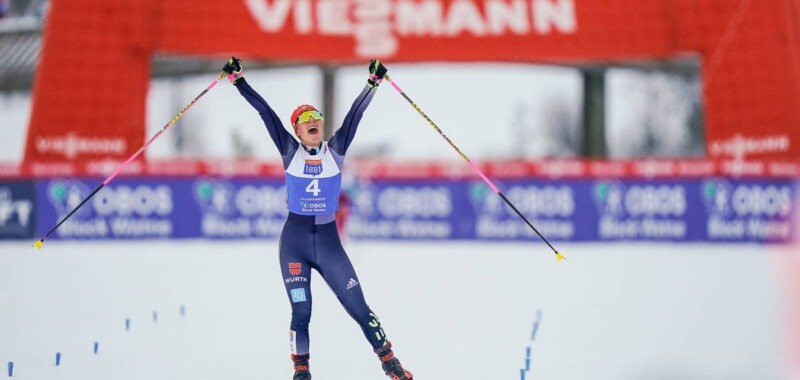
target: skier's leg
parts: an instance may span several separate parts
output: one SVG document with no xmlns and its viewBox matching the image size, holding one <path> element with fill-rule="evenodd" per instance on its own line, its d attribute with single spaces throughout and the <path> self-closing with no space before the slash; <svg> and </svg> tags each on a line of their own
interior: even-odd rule
<svg viewBox="0 0 800 380">
<path fill-rule="evenodd" d="M 319 272 L 334 292 L 348 313 L 360 326 L 365 336 L 372 346 L 381 361 L 385 373 L 393 380 L 413 380 L 413 375 L 403 368 L 399 360 L 394 356 L 391 343 L 387 340 L 378 317 L 372 312 L 366 303 L 360 283 L 354 269 L 341 244 L 334 222 L 320 227 L 317 237 L 320 243 L 317 247 L 317 263 Z M 324 252 L 319 251 L 324 248 Z"/>
<path fill-rule="evenodd" d="M 358 277 L 351 263 L 342 246 L 334 223 L 318 226 L 318 232 L 316 236 L 319 242 L 316 246 L 317 254 L 317 268 L 319 272 L 335 294 L 347 312 L 359 325 L 373 349 L 381 347 L 386 343 L 386 337 L 377 316 L 372 312 L 366 303 Z"/>
<path fill-rule="evenodd" d="M 279 258 L 283 281 L 292 311 L 292 316 L 290 328 L 290 337 L 293 355 L 304 355 L 309 353 L 309 338 L 308 329 L 312 312 L 311 277 L 311 269 L 312 265 L 309 259 L 311 251 L 308 234 L 305 233 L 303 226 L 296 225 L 291 221 L 287 221 L 280 238 Z"/>
</svg>

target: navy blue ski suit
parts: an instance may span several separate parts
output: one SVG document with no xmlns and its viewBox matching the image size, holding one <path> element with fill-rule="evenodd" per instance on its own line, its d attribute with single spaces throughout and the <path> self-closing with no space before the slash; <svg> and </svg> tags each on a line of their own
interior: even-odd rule
<svg viewBox="0 0 800 380">
<path fill-rule="evenodd" d="M 365 336 L 374 349 L 385 345 L 386 337 L 378 319 L 366 303 L 358 277 L 341 243 L 335 223 L 334 210 L 329 213 L 308 215 L 290 212 L 280 237 L 279 257 L 283 279 L 292 310 L 290 337 L 294 355 L 309 354 L 309 336 L 308 329 L 312 310 L 311 283 L 311 269 L 315 269 L 327 283 L 351 317 L 359 324 Z M 341 127 L 322 148 L 323 152 L 309 153 L 285 128 L 269 104 L 241 77 L 234 83 L 243 97 L 258 111 L 270 136 L 280 152 L 287 175 L 287 188 L 291 177 L 289 169 L 292 162 L 302 155 L 307 159 L 321 157 L 307 162 L 334 163 L 341 170 L 346 152 L 354 137 L 359 123 L 377 88 L 367 85 L 358 96 L 347 114 Z M 327 160 L 321 158 L 328 154 Z"/>
</svg>

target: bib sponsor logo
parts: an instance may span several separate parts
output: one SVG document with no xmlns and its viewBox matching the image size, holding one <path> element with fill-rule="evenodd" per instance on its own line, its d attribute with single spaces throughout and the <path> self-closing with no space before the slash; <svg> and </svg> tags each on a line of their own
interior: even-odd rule
<svg viewBox="0 0 800 380">
<path fill-rule="evenodd" d="M 318 175 L 322 173 L 322 160 L 320 159 L 313 160 L 309 159 L 306 159 L 305 162 L 303 174 L 310 175 Z"/>
</svg>

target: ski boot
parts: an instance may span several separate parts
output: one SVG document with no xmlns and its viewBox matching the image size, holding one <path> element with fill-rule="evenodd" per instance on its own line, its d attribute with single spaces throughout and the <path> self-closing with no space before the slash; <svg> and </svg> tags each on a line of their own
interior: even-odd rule
<svg viewBox="0 0 800 380">
<path fill-rule="evenodd" d="M 291 358 L 294 364 L 294 368 L 295 372 L 293 376 L 293 380 L 311 380 L 311 375 L 309 371 L 309 354 L 300 355 L 296 355 L 292 354 Z"/>
<path fill-rule="evenodd" d="M 392 345 L 389 341 L 383 346 L 374 350 L 381 361 L 383 370 L 388 377 L 393 380 L 413 380 L 413 374 L 403 368 L 399 360 L 394 355 L 391 349 Z"/>
</svg>

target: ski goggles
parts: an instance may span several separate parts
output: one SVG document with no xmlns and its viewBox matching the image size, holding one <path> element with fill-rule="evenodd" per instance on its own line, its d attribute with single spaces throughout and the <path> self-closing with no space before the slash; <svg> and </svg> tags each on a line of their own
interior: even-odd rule
<svg viewBox="0 0 800 380">
<path fill-rule="evenodd" d="M 299 115 L 296 123 L 303 123 L 311 121 L 311 119 L 318 120 L 322 120 L 323 116 L 319 111 L 315 110 L 310 110 L 303 112 Z"/>
</svg>

